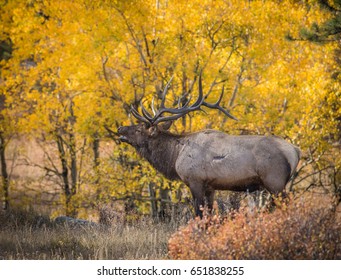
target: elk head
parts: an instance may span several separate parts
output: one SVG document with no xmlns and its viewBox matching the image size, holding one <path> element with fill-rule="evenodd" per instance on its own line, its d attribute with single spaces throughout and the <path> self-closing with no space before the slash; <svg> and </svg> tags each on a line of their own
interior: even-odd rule
<svg viewBox="0 0 341 280">
<path fill-rule="evenodd" d="M 157 125 L 152 125 L 142 122 L 136 125 L 119 127 L 118 130 L 118 134 L 120 135 L 119 139 L 121 142 L 125 142 L 131 145 L 136 148 L 140 148 L 141 147 L 146 146 L 146 142 L 157 137 L 161 133 L 168 130 L 172 123 L 171 121 L 165 123 Z"/>
</svg>

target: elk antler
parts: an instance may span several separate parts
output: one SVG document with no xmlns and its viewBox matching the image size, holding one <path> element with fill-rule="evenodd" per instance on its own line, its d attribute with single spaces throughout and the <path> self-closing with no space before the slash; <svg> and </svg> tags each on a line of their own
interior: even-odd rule
<svg viewBox="0 0 341 280">
<path fill-rule="evenodd" d="M 172 121 L 177 119 L 193 111 L 202 110 L 201 105 L 213 109 L 217 109 L 224 113 L 228 117 L 232 119 L 237 120 L 236 118 L 229 113 L 230 112 L 219 105 L 223 97 L 224 91 L 224 86 L 222 89 L 221 95 L 216 103 L 212 104 L 204 101 L 209 94 L 204 97 L 203 91 L 201 73 L 199 76 L 199 94 L 197 99 L 193 104 L 189 106 L 191 100 L 191 96 L 188 100 L 182 107 L 176 108 L 169 108 L 165 107 L 165 98 L 171 83 L 173 76 L 169 81 L 166 86 L 162 94 L 162 98 L 159 110 L 155 110 L 154 103 L 154 99 L 152 100 L 151 109 L 152 107 L 153 116 L 149 113 L 143 105 L 142 100 L 140 103 L 142 115 L 131 105 L 131 111 L 135 118 L 150 125 L 155 125 L 161 122 Z M 161 116 L 165 113 L 172 114 L 169 116 Z"/>
</svg>

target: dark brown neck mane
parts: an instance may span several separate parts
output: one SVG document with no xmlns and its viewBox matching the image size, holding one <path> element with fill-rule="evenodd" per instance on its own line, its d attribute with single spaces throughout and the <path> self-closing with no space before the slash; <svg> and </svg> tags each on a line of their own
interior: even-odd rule
<svg viewBox="0 0 341 280">
<path fill-rule="evenodd" d="M 175 169 L 175 163 L 180 151 L 181 147 L 182 147 L 180 139 L 183 137 L 166 132 L 161 132 L 156 138 L 149 139 L 143 147 L 138 147 L 136 148 L 140 155 L 149 161 L 152 166 L 160 172 L 166 177 L 171 180 L 180 179 Z"/>
</svg>

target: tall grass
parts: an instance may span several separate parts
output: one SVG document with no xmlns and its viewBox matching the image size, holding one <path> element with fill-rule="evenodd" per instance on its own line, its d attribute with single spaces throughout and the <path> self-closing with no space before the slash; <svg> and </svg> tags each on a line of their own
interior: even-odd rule
<svg viewBox="0 0 341 280">
<path fill-rule="evenodd" d="M 169 224 L 161 223 L 156 223 L 151 219 L 147 218 L 138 220 L 134 224 L 124 223 L 119 224 L 108 227 L 82 227 L 72 228 L 66 225 L 56 225 L 46 217 L 41 216 L 24 212 L 17 211 L 10 213 L 0 213 L 0 220 L 1 225 L 0 232 L 0 259 L 162 259 L 167 258 L 168 254 L 167 246 L 170 235 L 176 231 L 178 225 L 174 223 Z"/>
</svg>

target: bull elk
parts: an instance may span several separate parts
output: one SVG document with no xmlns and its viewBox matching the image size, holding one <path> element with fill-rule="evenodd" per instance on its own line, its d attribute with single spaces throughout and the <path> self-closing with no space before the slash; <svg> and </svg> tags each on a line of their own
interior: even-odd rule
<svg viewBox="0 0 341 280">
<path fill-rule="evenodd" d="M 197 100 L 191 105 L 189 100 L 185 105 L 175 108 L 165 108 L 165 99 L 170 83 L 167 84 L 163 92 L 160 106 L 157 111 L 152 103 L 151 107 L 153 115 L 141 104 L 142 115 L 131 105 L 131 111 L 134 117 L 140 122 L 136 125 L 118 127 L 118 133 L 120 141 L 128 143 L 134 147 L 142 157 L 148 160 L 151 165 L 169 179 L 174 180 L 181 180 L 189 187 L 193 197 L 196 215 L 202 216 L 201 206 L 207 205 L 208 209 L 212 209 L 215 190 L 247 191 L 251 192 L 263 188 L 273 194 L 277 194 L 283 192 L 290 178 L 294 173 L 300 159 L 300 152 L 299 148 L 276 136 L 244 135 L 229 135 L 223 132 L 214 130 L 207 130 L 181 135 L 170 133 L 168 130 L 172 122 L 191 112 L 200 110 L 204 107 L 221 110 L 228 118 L 236 119 L 227 110 L 220 106 L 224 91 L 223 89 L 217 102 L 213 104 L 205 102 L 206 98 L 203 93 L 202 79 L 199 75 L 199 92 Z"/>
</svg>

